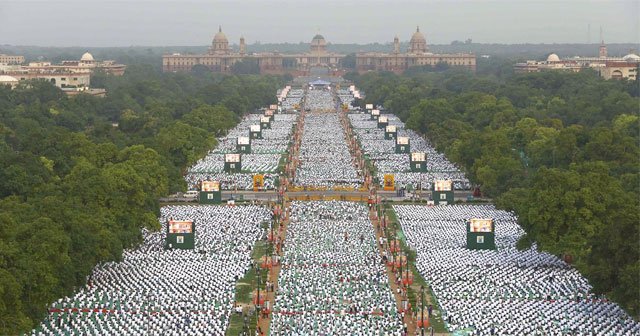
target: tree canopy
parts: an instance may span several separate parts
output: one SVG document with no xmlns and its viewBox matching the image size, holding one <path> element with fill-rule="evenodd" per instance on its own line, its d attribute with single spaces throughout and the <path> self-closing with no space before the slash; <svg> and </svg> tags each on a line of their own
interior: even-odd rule
<svg viewBox="0 0 640 336">
<path fill-rule="evenodd" d="M 94 266 L 102 262 L 120 259 L 124 248 L 132 247 L 141 241 L 141 229 L 158 229 L 159 197 L 187 188 L 181 173 L 216 144 L 216 136 L 222 135 L 235 126 L 245 112 L 275 102 L 275 91 L 285 83 L 283 77 L 267 76 L 221 76 L 208 73 L 184 74 L 163 74 L 149 64 L 130 65 L 124 77 L 115 77 L 100 73 L 93 76 L 94 84 L 108 89 L 108 97 L 101 98 L 85 95 L 69 98 L 51 84 L 35 81 L 11 89 L 7 86 L 0 86 L 0 321 L 0 334 L 16 334 L 27 331 L 45 316 L 47 306 L 58 298 L 72 293 L 75 287 L 83 285 Z"/>
<path fill-rule="evenodd" d="M 596 292 L 607 294 L 636 316 L 640 313 L 640 285 L 637 280 L 640 270 L 640 200 L 639 196 L 640 176 L 639 88 L 637 82 L 602 80 L 594 72 L 568 73 L 554 71 L 514 76 L 498 67 L 491 73 L 474 74 L 453 69 L 440 73 L 425 73 L 413 72 L 400 76 L 389 73 L 348 74 L 367 95 L 366 102 L 380 104 L 400 117 L 408 127 L 426 135 L 436 147 L 466 171 L 468 177 L 502 208 L 515 211 L 526 234 L 517 245 L 522 248 L 533 246 L 559 256 L 569 256 L 573 263 L 590 281 Z"/>
</svg>

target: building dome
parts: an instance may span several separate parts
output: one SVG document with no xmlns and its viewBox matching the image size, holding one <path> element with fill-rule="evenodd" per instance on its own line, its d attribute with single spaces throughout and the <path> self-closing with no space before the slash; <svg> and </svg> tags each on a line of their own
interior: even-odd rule
<svg viewBox="0 0 640 336">
<path fill-rule="evenodd" d="M 228 40 L 226 36 L 222 31 L 220 25 L 219 27 L 219 31 L 215 35 L 213 39 L 211 48 L 210 49 L 210 53 L 215 54 L 229 54 L 230 50 L 229 48 L 229 44 Z"/>
<path fill-rule="evenodd" d="M 88 52 L 86 52 L 82 55 L 81 60 L 82 61 L 94 61 L 93 55 Z"/>
<path fill-rule="evenodd" d="M 547 62 L 559 62 L 560 60 L 559 56 L 557 54 L 553 53 L 549 55 L 547 59 Z"/>
<path fill-rule="evenodd" d="M 412 36 L 409 43 L 409 52 L 412 53 L 423 53 L 427 52 L 427 45 L 425 36 L 421 33 L 418 26 L 416 30 Z"/>
<path fill-rule="evenodd" d="M 312 39 L 310 47 L 311 52 L 314 53 L 325 53 L 326 51 L 326 46 L 327 44 L 325 39 L 322 35 L 318 34 L 316 34 Z"/>
<path fill-rule="evenodd" d="M 417 42 L 425 42 L 426 44 L 426 39 L 424 35 L 424 34 L 419 31 L 419 25 L 416 30 L 412 36 L 410 40 L 410 43 Z"/>
<path fill-rule="evenodd" d="M 624 55 L 623 60 L 624 60 L 628 62 L 640 62 L 640 56 L 639 56 L 635 54 L 629 54 L 625 56 Z"/>
<path fill-rule="evenodd" d="M 228 40 L 226 36 L 221 30 L 221 26 L 220 25 L 218 33 L 216 33 L 213 39 L 213 43 L 219 42 L 222 43 L 228 43 Z"/>
<path fill-rule="evenodd" d="M 11 86 L 12 88 L 18 85 L 19 81 L 17 78 L 11 76 L 5 75 L 0 75 L 0 86 L 7 85 Z"/>
<path fill-rule="evenodd" d="M 324 37 L 322 35 L 318 34 L 314 36 L 311 42 L 311 45 L 321 46 L 325 46 L 326 45 L 326 41 Z"/>
<path fill-rule="evenodd" d="M 7 83 L 17 83 L 18 81 L 18 79 L 12 76 L 4 75 L 0 75 L 0 83 L 6 84 Z"/>
</svg>

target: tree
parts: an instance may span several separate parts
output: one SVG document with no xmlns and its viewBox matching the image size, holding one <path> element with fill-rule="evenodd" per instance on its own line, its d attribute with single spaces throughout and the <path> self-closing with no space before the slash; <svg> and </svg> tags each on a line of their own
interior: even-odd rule
<svg viewBox="0 0 640 336">
<path fill-rule="evenodd" d="M 341 66 L 346 69 L 356 69 L 356 54 L 354 53 L 349 53 L 351 54 L 347 54 L 341 61 Z"/>
<path fill-rule="evenodd" d="M 235 62 L 232 66 L 232 73 L 236 75 L 251 74 L 260 74 L 260 67 L 258 63 L 257 59 L 251 58 L 244 58 L 240 61 Z"/>
</svg>

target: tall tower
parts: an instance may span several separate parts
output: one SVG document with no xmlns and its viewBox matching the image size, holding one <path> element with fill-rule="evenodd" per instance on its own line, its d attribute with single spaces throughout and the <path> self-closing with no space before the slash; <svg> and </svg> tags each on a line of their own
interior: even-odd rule
<svg viewBox="0 0 640 336">
<path fill-rule="evenodd" d="M 240 39 L 239 52 L 241 56 L 244 56 L 246 52 L 246 49 L 245 40 L 243 36 L 241 36 Z"/>
<path fill-rule="evenodd" d="M 599 57 L 602 58 L 606 58 L 608 54 L 606 45 L 605 45 L 603 37 L 602 28 L 601 26 L 600 29 L 600 36 L 601 44 L 599 48 Z"/>
<path fill-rule="evenodd" d="M 398 36 L 396 35 L 394 38 L 394 53 L 398 54 L 399 52 L 400 54 L 400 45 Z"/>
</svg>

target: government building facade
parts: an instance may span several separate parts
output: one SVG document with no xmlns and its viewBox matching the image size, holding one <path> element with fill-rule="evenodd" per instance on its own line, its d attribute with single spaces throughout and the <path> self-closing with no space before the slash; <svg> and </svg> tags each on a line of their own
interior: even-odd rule
<svg viewBox="0 0 640 336">
<path fill-rule="evenodd" d="M 233 65 L 237 62 L 246 60 L 255 62 L 260 69 L 260 73 L 271 74 L 279 74 L 290 73 L 294 75 L 307 75 L 312 67 L 325 67 L 330 69 L 333 74 L 341 74 L 341 62 L 345 55 L 330 52 L 326 50 L 327 43 L 322 35 L 315 35 L 312 40 L 309 52 L 300 54 L 281 54 L 277 52 L 253 53 L 247 53 L 244 37 L 240 37 L 239 50 L 235 51 L 230 48 L 228 40 L 220 27 L 218 32 L 214 37 L 207 54 L 188 54 L 184 55 L 175 53 L 163 55 L 163 72 L 190 72 L 195 65 L 203 65 L 214 72 L 231 73 Z"/>
<path fill-rule="evenodd" d="M 632 53 L 626 55 L 622 57 L 613 57 L 608 55 L 606 44 L 602 40 L 599 50 L 598 56 L 561 58 L 555 53 L 550 54 L 545 61 L 530 60 L 520 63 L 514 64 L 514 73 L 527 73 L 549 71 L 579 72 L 585 69 L 591 69 L 598 73 L 601 77 L 607 80 L 611 79 L 622 80 L 638 80 L 638 70 L 640 67 L 640 56 Z"/>
<path fill-rule="evenodd" d="M 430 66 L 435 67 L 438 63 L 445 64 L 451 67 L 463 67 L 475 72 L 476 70 L 476 58 L 475 54 L 468 53 L 444 54 L 436 54 L 429 52 L 425 36 L 420 31 L 418 26 L 415 31 L 410 40 L 407 52 L 401 52 L 399 39 L 397 36 L 394 38 L 393 49 L 392 53 L 380 53 L 372 52 L 358 53 L 356 56 L 356 70 L 361 73 L 371 71 L 389 71 L 397 73 L 401 73 L 411 67 L 418 66 Z"/>
<path fill-rule="evenodd" d="M 240 38 L 238 51 L 232 49 L 226 36 L 219 27 L 206 54 L 182 54 L 176 53 L 163 55 L 163 72 L 190 72 L 195 65 L 204 65 L 212 71 L 222 73 L 231 73 L 234 64 L 240 61 L 246 60 L 256 63 L 261 73 L 270 74 L 282 74 L 289 73 L 295 76 L 309 75 L 311 68 L 318 67 L 328 68 L 330 74 L 340 75 L 345 72 L 342 62 L 346 55 L 327 51 L 327 43 L 324 37 L 318 34 L 312 38 L 309 52 L 298 54 L 282 54 L 277 52 L 247 53 L 244 37 Z M 400 44 L 397 36 L 394 40 L 394 49 L 389 53 L 356 53 L 356 68 L 357 72 L 378 71 L 389 71 L 400 73 L 413 66 L 434 66 L 441 62 L 451 66 L 460 66 L 476 71 L 476 58 L 474 54 L 435 54 L 429 52 L 425 37 L 418 28 L 411 38 L 407 52 L 400 52 Z"/>
</svg>

